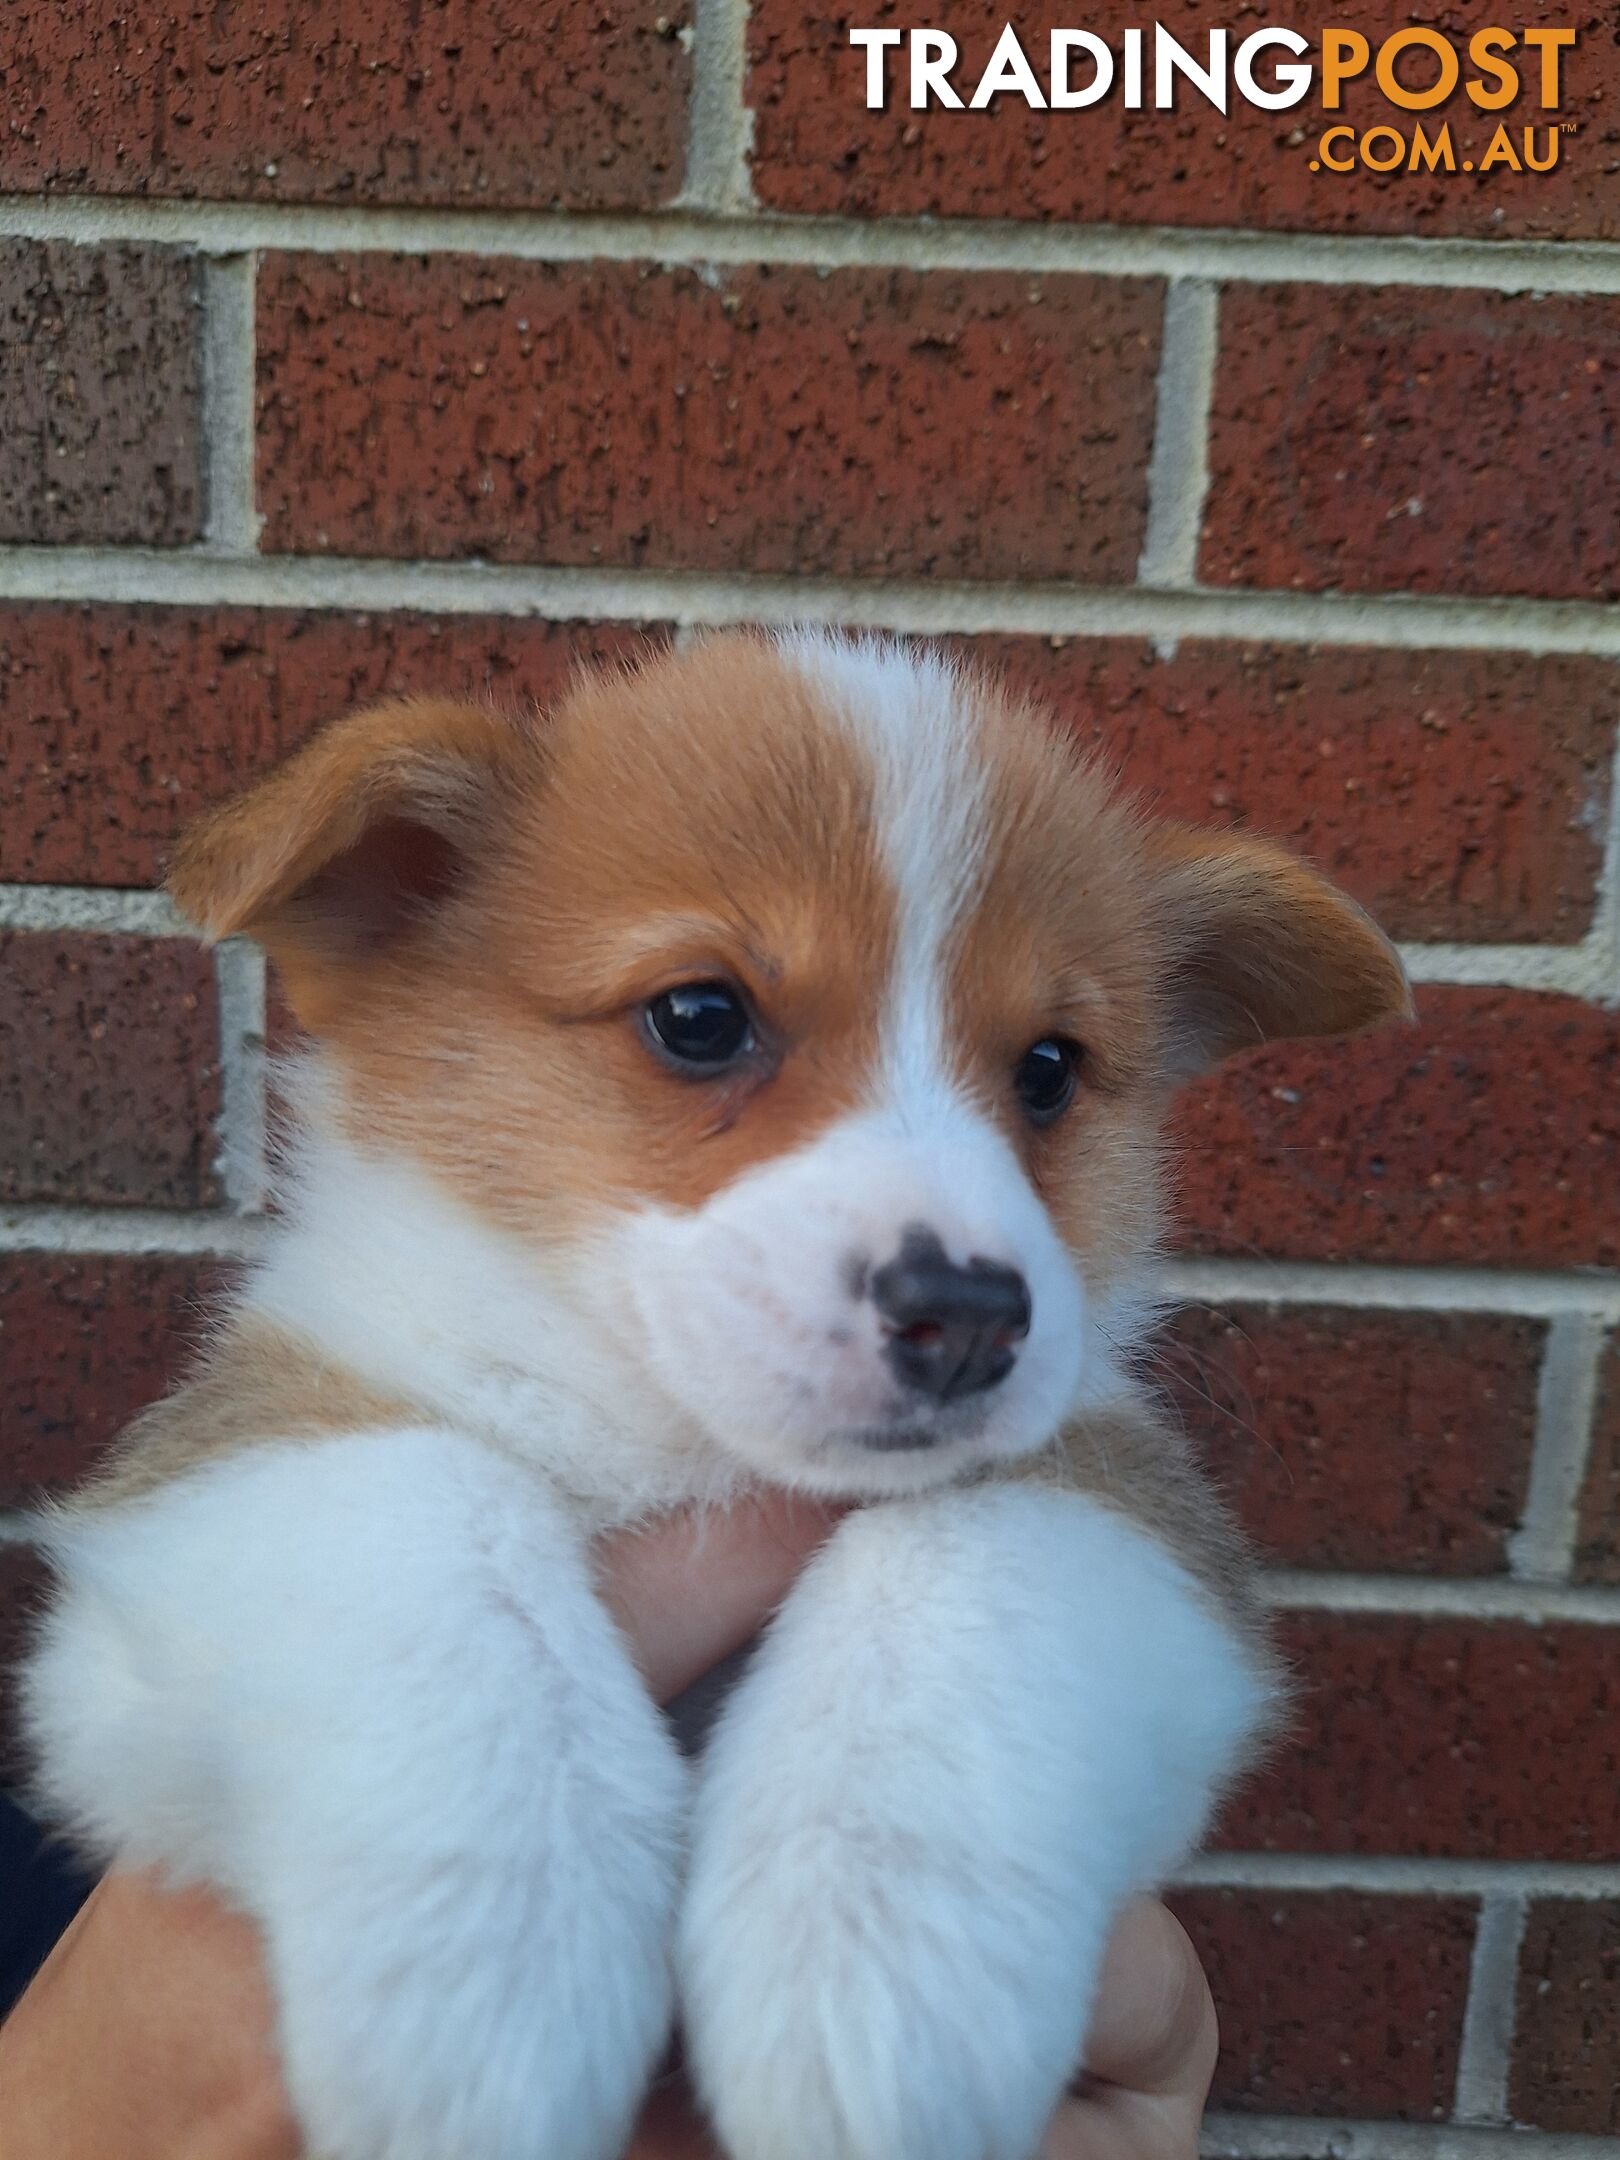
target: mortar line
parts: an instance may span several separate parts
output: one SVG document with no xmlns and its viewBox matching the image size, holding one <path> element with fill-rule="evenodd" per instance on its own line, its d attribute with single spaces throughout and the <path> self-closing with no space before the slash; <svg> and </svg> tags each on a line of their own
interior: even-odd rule
<svg viewBox="0 0 1620 2160">
<path fill-rule="evenodd" d="M 1476 1927 L 1457 2066 L 1452 2113 L 1455 2122 L 1498 2127 L 1509 2121 L 1509 2089 L 1515 2033 L 1518 1962 L 1527 1916 L 1527 1899 L 1520 1893 L 1492 1893 L 1482 1900 Z"/>
<path fill-rule="evenodd" d="M 1606 1336 L 1602 1323 L 1590 1314 L 1564 1314 L 1553 1319 L 1548 1329 L 1537 1393 L 1537 1406 L 1529 1482 L 1520 1525 L 1508 1540 L 1509 1569 L 1521 1581 L 1550 1583 L 1567 1581 L 1573 1568 L 1579 1535 L 1580 1503 L 1592 1446 L 1601 1362 Z"/>
<path fill-rule="evenodd" d="M 1597 953 L 1604 955 L 1611 1000 L 1620 1001 L 1620 726 L 1617 730 L 1611 767 L 1607 822 L 1596 885 L 1590 940 Z"/>
<path fill-rule="evenodd" d="M 1465 986 L 1505 985 L 1548 990 L 1609 1005 L 1620 1003 L 1620 976 L 1613 965 L 1611 944 L 1605 929 L 1596 922 L 1580 942 L 1565 946 L 1440 942 L 1401 946 L 1401 958 L 1414 985 L 1451 984 Z"/>
<path fill-rule="evenodd" d="M 1509 1595 L 1517 1586 L 1494 1579 L 1441 1581 L 1425 1578 L 1309 1578 L 1293 1573 L 1261 1577 L 1263 1600 L 1277 1612 L 1375 1613 L 1396 1618 L 1446 1617 L 1543 1625 L 1553 1622 L 1620 1628 L 1620 1593 L 1604 1590 L 1571 1590 L 1538 1599 Z M 1357 1875 L 1346 1858 L 1324 1861 L 1315 1873 L 1284 1874 L 1261 1864 L 1267 1856 L 1222 1856 L 1213 1861 L 1192 1861 L 1179 1879 L 1188 1887 L 1259 1887 L 1273 1889 L 1378 1888 L 1403 1894 L 1440 1889 L 1479 1895 L 1480 1879 L 1469 1863 L 1426 1859 L 1411 1878 L 1390 1876 L 1398 1860 L 1372 1861 Z M 113 1252 L 142 1257 L 224 1257 L 251 1260 L 262 1248 L 261 1221 L 237 1216 L 233 1236 L 181 1241 L 163 1237 L 143 1239 L 138 1226 L 114 1244 L 86 1241 L 48 1248 L 80 1254 Z M 1606 1869 L 1568 1876 L 1556 1871 L 1544 1884 L 1549 1894 L 1610 1898 L 1620 1892 L 1620 1870 Z M 13 1248 L 6 1237 L 7 1218 L 0 1215 L 0 1251 L 39 1249 L 31 1243 Z"/>
<path fill-rule="evenodd" d="M 1600 956 L 1586 947 L 1439 944 L 1403 946 L 1402 959 L 1416 983 L 1454 983 L 1551 989 L 1581 996 L 1596 987 Z M 14 883 L 0 883 L 0 928 L 50 929 L 81 928 L 129 931 L 151 935 L 194 935 L 192 928 L 160 894 L 133 888 Z M 689 649 L 701 633 L 684 625 L 673 635 L 676 650 Z"/>
<path fill-rule="evenodd" d="M 1533 1318 L 1550 1318 L 1562 1313 L 1586 1314 L 1611 1323 L 1620 1317 L 1620 1274 L 1559 1270 L 1466 1268 L 1457 1266 L 1272 1260 L 1257 1256 L 1211 1257 L 1173 1256 L 1160 1264 L 1157 1278 L 1168 1299 L 1176 1303 L 1231 1304 L 1288 1304 L 1354 1308 L 1513 1314 Z"/>
<path fill-rule="evenodd" d="M 250 555 L 257 550 L 261 522 L 255 507 L 255 258 L 250 252 L 204 257 L 201 279 L 203 302 L 203 426 L 209 479 L 205 548 L 232 556 Z"/>
<path fill-rule="evenodd" d="M 138 936 L 192 936 L 196 935 L 162 891 L 113 887 L 85 887 L 58 885 L 0 884 L 0 929 L 45 932 L 77 931 Z"/>
<path fill-rule="evenodd" d="M 1525 2160 L 1528 2152 L 1537 2160 L 1618 2160 L 1620 2141 L 1593 2134 L 1537 2131 L 1532 2138 L 1517 2128 L 1212 2112 L 1204 2122 L 1200 2148 L 1208 2160 Z"/>
<path fill-rule="evenodd" d="M 744 215 L 754 206 L 749 163 L 752 141 L 752 116 L 746 101 L 748 0 L 696 0 L 688 114 L 689 131 L 684 184 L 675 206 L 677 211 L 726 216 Z"/>
<path fill-rule="evenodd" d="M 1163 1262 L 1159 1272 L 1166 1303 L 1263 1304 L 1505 1314 L 1539 1319 L 1561 1312 L 1587 1312 L 1610 1323 L 1620 1321 L 1620 1277 L 1558 1272 L 1277 1262 L 1246 1258 L 1215 1260 L 1192 1257 Z M 0 1250 L 241 1252 L 253 1248 L 258 1229 L 222 1212 L 29 1204 L 0 1208 Z"/>
<path fill-rule="evenodd" d="M 261 1250 L 267 1228 L 262 1218 L 237 1216 L 226 1210 L 171 1211 L 157 1208 L 98 1206 L 72 1207 L 48 1203 L 0 1207 L 0 1251 L 111 1255 L 137 1257 L 172 1255 L 249 1259 Z"/>
<path fill-rule="evenodd" d="M 1279 1568 L 1261 1571 L 1260 1590 L 1263 1602 L 1273 1611 L 1345 1615 L 1509 1621 L 1535 1626 L 1560 1623 L 1620 1627 L 1620 1587 L 1602 1585 L 1537 1584 L 1506 1576 L 1452 1577 L 1365 1574 Z"/>
<path fill-rule="evenodd" d="M 1279 1895 L 1348 1892 L 1372 1896 L 1522 1899 L 1549 1897 L 1591 1901 L 1620 1899 L 1620 1863 L 1568 1863 L 1467 1858 L 1361 1855 L 1221 1852 L 1197 1855 L 1177 1874 L 1177 1886 L 1188 1889 L 1239 1889 Z"/>
<path fill-rule="evenodd" d="M 249 939 L 237 937 L 224 940 L 213 949 L 221 1063 L 221 1107 L 216 1129 L 219 1144 L 216 1165 L 226 1197 L 239 1213 L 251 1216 L 264 1212 L 268 1188 L 267 1085 L 266 1073 L 266 964 L 262 950 Z"/>
<path fill-rule="evenodd" d="M 831 268 L 863 266 L 1053 274 L 1073 272 L 1236 281 L 1466 286 L 1508 292 L 1620 294 L 1620 243 L 1247 232 L 1225 227 L 1070 225 L 1008 220 L 704 214 L 684 206 L 641 214 L 260 203 L 109 197 L 0 195 L 0 235 L 94 243 L 142 239 L 226 254 L 272 249 L 499 255 L 533 260 L 638 259 L 745 266 L 761 261 Z"/>
<path fill-rule="evenodd" d="M 1166 287 L 1156 392 L 1153 443 L 1147 478 L 1147 516 L 1137 573 L 1138 583 L 1168 592 L 1194 587 L 1204 504 L 1209 484 L 1208 429 L 1216 366 L 1218 301 L 1216 287 L 1203 279 L 1177 278 Z"/>
<path fill-rule="evenodd" d="M 44 548 L 0 547 L 0 598 L 338 610 L 411 609 L 434 613 L 671 621 L 688 624 L 835 622 L 919 635 L 993 633 L 1319 643 L 1409 650 L 1475 649 L 1620 658 L 1620 603 L 1190 589 L 1182 592 L 1043 584 L 973 584 L 921 579 L 886 582 L 662 570 L 625 570 L 301 555 L 223 556 L 196 549 Z"/>
</svg>

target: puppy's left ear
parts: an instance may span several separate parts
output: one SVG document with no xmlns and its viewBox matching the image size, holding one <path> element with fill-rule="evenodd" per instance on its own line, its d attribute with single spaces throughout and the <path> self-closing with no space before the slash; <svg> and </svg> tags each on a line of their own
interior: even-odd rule
<svg viewBox="0 0 1620 2160">
<path fill-rule="evenodd" d="M 1412 1017 L 1413 1005 L 1405 971 L 1394 947 L 1363 910 L 1324 878 L 1281 848 L 1256 839 L 1163 822 L 1151 830 L 1149 845 L 1168 956 L 1170 1065 L 1175 1079 L 1192 1078 L 1237 1051 L 1269 1040 L 1351 1034 L 1383 1021 Z"/>
</svg>

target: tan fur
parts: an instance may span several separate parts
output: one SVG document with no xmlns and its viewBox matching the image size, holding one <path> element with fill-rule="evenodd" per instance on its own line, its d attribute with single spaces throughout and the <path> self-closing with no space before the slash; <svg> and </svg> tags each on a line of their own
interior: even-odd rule
<svg viewBox="0 0 1620 2160">
<path fill-rule="evenodd" d="M 191 1376 L 170 1395 L 142 1413 L 124 1430 L 106 1461 L 76 1497 L 77 1506 L 108 1506 L 142 1496 L 204 1463 L 267 1440 L 309 1440 L 392 1425 L 419 1425 L 430 1421 L 422 1408 L 379 1394 L 299 1340 L 259 1321 L 228 1325 Z"/>
<path fill-rule="evenodd" d="M 1147 1526 L 1250 1637 L 1258 1642 L 1261 1630 L 1251 1591 L 1252 1563 L 1247 1541 L 1212 1489 L 1183 1435 L 1146 1399 L 1113 1406 L 1068 1426 L 1046 1450 L 1008 1466 L 1001 1474 L 1026 1482 L 1089 1495 Z"/>
<path fill-rule="evenodd" d="M 175 897 L 213 929 L 252 928 L 293 983 L 299 1017 L 339 1055 L 360 1113 L 362 1133 L 429 1165 L 492 1218 L 539 1240 L 569 1235 L 582 1213 L 620 1197 L 694 1206 L 755 1163 L 804 1143 L 856 1102 L 873 1057 L 877 1013 L 892 954 L 894 903 L 876 863 L 870 788 L 837 723 L 762 645 L 723 643 L 641 673 L 584 680 L 544 726 L 513 723 L 510 742 L 489 717 L 450 706 L 389 707 L 344 724 L 326 741 L 354 740 L 354 755 L 313 745 L 282 774 L 212 823 L 176 875 Z M 239 874 L 211 887 L 243 833 L 266 865 L 296 863 L 306 882 L 340 872 L 302 833 L 309 816 L 339 853 L 357 844 L 356 815 L 333 804 L 344 783 L 398 818 L 437 816 L 433 803 L 453 785 L 466 864 L 450 895 L 353 967 L 336 958 L 305 898 L 257 873 L 261 913 L 243 913 Z M 639 1000 L 675 983 L 718 974 L 738 981 L 768 1021 L 781 1071 L 720 1088 L 695 1086 L 650 1058 L 634 1017 Z M 386 756 L 386 790 L 363 779 L 390 725 L 407 727 L 409 759 Z M 475 752 L 491 759 L 485 786 L 465 772 Z"/>
<path fill-rule="evenodd" d="M 1167 942 L 1171 990 L 1183 1007 L 1182 1042 L 1171 1046 L 1199 1068 L 1267 1040 L 1351 1034 L 1383 1020 L 1412 1017 L 1411 994 L 1397 954 L 1361 909 L 1307 866 L 1267 841 L 1161 822 L 1149 831 L 1148 845 L 1157 878 L 1159 915 Z"/>
</svg>

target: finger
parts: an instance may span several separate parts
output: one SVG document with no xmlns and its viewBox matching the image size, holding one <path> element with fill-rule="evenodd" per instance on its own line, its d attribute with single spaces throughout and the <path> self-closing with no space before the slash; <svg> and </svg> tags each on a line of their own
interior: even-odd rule
<svg viewBox="0 0 1620 2160">
<path fill-rule="evenodd" d="M 1069 2101 L 1055 2118 L 1041 2149 L 1041 2160 L 1199 2160 L 1201 2109 L 1187 2097 L 1165 2098 L 1128 2094 L 1109 2087 L 1101 2099 Z"/>
<path fill-rule="evenodd" d="M 802 1497 L 774 1491 L 750 1496 L 725 1509 L 686 1509 L 602 1540 L 597 1555 L 601 1592 L 627 1636 L 647 1684 L 659 1701 L 671 1700 L 753 1636 L 772 1613 L 837 1518 L 834 1510 Z"/>
<path fill-rule="evenodd" d="M 1155 1899 L 1134 1900 L 1121 1915 L 1105 1955 L 1087 2053 L 1085 2095 L 1068 2102 L 1052 2124 L 1042 2160 L 1196 2160 L 1199 2128 L 1219 2046 L 1214 2006 L 1199 1960 L 1178 1921 Z"/>
<path fill-rule="evenodd" d="M 1088 2101 L 1071 2099 L 1059 2110 L 1041 2147 L 1041 2160 L 1146 2160 L 1146 2156 L 1135 2153 L 1124 2128 L 1105 2110 Z"/>
<path fill-rule="evenodd" d="M 1140 1898 L 1120 1915 L 1104 1959 L 1085 2067 L 1091 2079 L 1136 2094 L 1174 2097 L 1191 2096 L 1201 2108 L 1214 2072 L 1219 2030 L 1209 1987 L 1197 1955 L 1177 1919 L 1156 1899 Z"/>
</svg>

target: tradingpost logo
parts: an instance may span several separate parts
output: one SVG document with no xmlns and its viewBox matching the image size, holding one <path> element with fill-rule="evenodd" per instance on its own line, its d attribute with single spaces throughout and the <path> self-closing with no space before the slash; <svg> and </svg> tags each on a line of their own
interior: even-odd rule
<svg viewBox="0 0 1620 2160">
<path fill-rule="evenodd" d="M 1455 37 L 1428 25 L 1410 25 L 1375 42 L 1353 28 L 1328 25 L 1311 37 L 1284 25 L 1266 25 L 1239 36 L 1223 27 L 1187 44 L 1156 22 L 1105 35 L 1084 27 L 1060 28 L 1027 42 L 1009 21 L 991 48 L 976 54 L 940 28 L 850 28 L 850 44 L 864 55 L 866 107 L 983 111 L 1010 100 L 1040 111 L 1081 111 L 1116 99 L 1126 110 L 1172 110 L 1199 98 L 1224 117 L 1236 101 L 1264 111 L 1284 111 L 1314 101 L 1322 124 L 1291 138 L 1307 148 L 1312 172 L 1549 172 L 1557 166 L 1571 123 L 1523 119 L 1524 99 L 1541 115 L 1555 114 L 1561 101 L 1564 61 L 1578 39 L 1574 27 L 1513 28 L 1491 25 Z M 1382 103 L 1384 115 L 1368 126 L 1340 118 L 1351 85 Z M 1434 116 L 1461 92 L 1457 118 Z M 1513 121 L 1492 118 L 1517 106 Z"/>
</svg>

